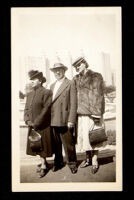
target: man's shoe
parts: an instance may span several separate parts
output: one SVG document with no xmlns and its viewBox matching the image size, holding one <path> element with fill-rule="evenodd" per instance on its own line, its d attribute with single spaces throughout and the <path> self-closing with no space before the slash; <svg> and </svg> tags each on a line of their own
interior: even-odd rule
<svg viewBox="0 0 134 200">
<path fill-rule="evenodd" d="M 59 165 L 54 165 L 52 169 L 53 172 L 55 172 L 64 167 L 64 164 L 63 163 Z"/>
<path fill-rule="evenodd" d="M 81 163 L 80 168 L 84 168 L 90 165 L 90 162 L 87 162 L 86 160 Z"/>
<path fill-rule="evenodd" d="M 59 170 L 60 168 L 57 166 L 53 166 L 52 171 L 55 172 Z"/>
<path fill-rule="evenodd" d="M 75 168 L 70 168 L 70 169 L 72 173 L 73 174 L 77 173 L 77 167 L 73 167 Z"/>
</svg>

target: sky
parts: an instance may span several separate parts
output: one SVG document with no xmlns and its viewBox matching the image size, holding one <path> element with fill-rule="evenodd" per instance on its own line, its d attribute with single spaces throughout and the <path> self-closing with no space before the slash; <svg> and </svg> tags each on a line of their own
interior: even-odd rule
<svg viewBox="0 0 134 200">
<path fill-rule="evenodd" d="M 38 8 L 13 8 L 16 10 L 11 10 L 16 12 L 15 18 L 15 22 L 13 25 L 14 32 L 17 37 L 18 41 L 16 45 L 17 52 L 18 56 L 25 56 L 29 55 L 34 56 L 39 56 L 44 54 L 53 59 L 56 53 L 60 56 L 65 57 L 69 52 L 74 59 L 80 55 L 82 49 L 84 53 L 88 59 L 91 63 L 96 60 L 95 55 L 101 52 L 109 53 L 114 58 L 115 51 L 117 44 L 117 19 L 116 13 L 114 9 L 103 9 L 82 8 L 78 9 L 74 8 L 46 8 L 42 9 Z M 114 64 L 111 65 L 114 67 Z"/>
<path fill-rule="evenodd" d="M 44 55 L 49 58 L 51 68 L 56 61 L 57 63 L 57 54 L 60 58 L 60 61 L 64 64 L 68 66 L 68 55 L 72 55 L 72 62 L 78 57 L 82 55 L 84 56 L 92 69 L 101 73 L 103 72 L 102 53 L 108 54 L 110 58 L 110 68 L 116 70 L 118 66 L 119 68 L 121 57 L 120 58 L 121 52 L 121 12 L 120 8 L 114 7 L 75 7 L 73 8 L 69 7 L 61 8 L 63 7 L 57 8 L 11 8 L 11 35 L 12 61 L 13 61 L 12 65 L 15 69 L 20 65 L 20 61 L 24 60 L 27 56 L 39 57 Z M 23 73 L 21 79 L 23 80 L 24 69 L 20 69 Z"/>
</svg>

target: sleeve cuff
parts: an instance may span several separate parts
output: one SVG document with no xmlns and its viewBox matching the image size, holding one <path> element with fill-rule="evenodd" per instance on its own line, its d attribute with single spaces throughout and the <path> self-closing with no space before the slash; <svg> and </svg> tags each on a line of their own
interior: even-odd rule
<svg viewBox="0 0 134 200">
<path fill-rule="evenodd" d="M 102 117 L 100 116 L 94 115 L 90 115 L 94 118 L 96 118 L 100 119 Z"/>
</svg>

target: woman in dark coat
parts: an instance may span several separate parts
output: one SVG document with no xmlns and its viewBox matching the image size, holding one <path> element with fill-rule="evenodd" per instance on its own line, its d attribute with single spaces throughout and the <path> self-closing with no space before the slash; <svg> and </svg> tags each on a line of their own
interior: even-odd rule
<svg viewBox="0 0 134 200">
<path fill-rule="evenodd" d="M 27 125 L 28 125 L 28 129 L 27 148 L 26 153 L 33 156 L 40 155 L 41 163 L 42 164 L 38 165 L 37 172 L 39 172 L 39 177 L 43 177 L 46 173 L 48 170 L 48 165 L 46 159 L 46 157 L 51 157 L 52 155 L 51 135 L 50 134 L 50 125 L 51 103 L 52 95 L 51 91 L 47 89 L 42 86 L 43 83 L 47 81 L 46 80 L 45 76 L 44 78 L 42 72 L 31 70 L 30 72 L 29 70 L 29 75 L 33 89 L 33 91 L 28 94 L 27 97 L 24 113 L 24 120 Z M 41 136 L 42 140 L 42 145 L 43 147 L 41 151 L 36 152 L 32 151 L 32 150 L 29 143 L 29 139 L 28 139 L 32 132 L 32 128 L 33 129 L 38 132 Z"/>
</svg>

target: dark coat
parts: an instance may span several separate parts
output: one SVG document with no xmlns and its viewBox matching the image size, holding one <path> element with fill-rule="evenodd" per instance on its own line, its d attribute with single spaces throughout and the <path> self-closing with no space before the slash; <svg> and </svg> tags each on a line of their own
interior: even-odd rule
<svg viewBox="0 0 134 200">
<path fill-rule="evenodd" d="M 104 91 L 103 87 L 104 85 L 102 75 L 99 73 L 88 70 L 85 75 L 76 75 L 74 78 L 75 84 L 76 82 L 78 101 L 78 108 L 77 110 L 78 114 L 85 115 L 92 115 L 101 116 L 104 112 L 105 105 L 104 102 Z"/>
<path fill-rule="evenodd" d="M 52 156 L 52 152 L 51 139 L 50 130 L 51 112 L 51 111 L 52 92 L 49 90 L 48 90 L 41 86 L 41 87 L 38 88 L 29 93 L 27 97 L 24 113 L 24 120 L 27 125 L 28 120 L 34 123 L 34 129 L 39 132 L 42 136 L 42 140 L 44 148 L 44 150 L 38 154 L 46 157 L 48 156 Z M 35 153 L 31 151 L 31 149 L 29 145 L 29 141 L 27 141 L 27 154 L 30 155 L 37 155 Z M 30 130 L 28 133 L 28 137 L 30 134 Z"/>
<path fill-rule="evenodd" d="M 76 122 L 77 106 L 77 99 L 76 88 L 74 83 L 75 82 L 68 79 L 66 77 L 63 82 L 57 92 L 53 101 L 52 100 L 51 115 L 51 126 L 67 126 L 67 123 L 70 122 L 74 123 Z M 50 89 L 53 91 L 54 89 L 55 83 L 51 85 Z"/>
</svg>

